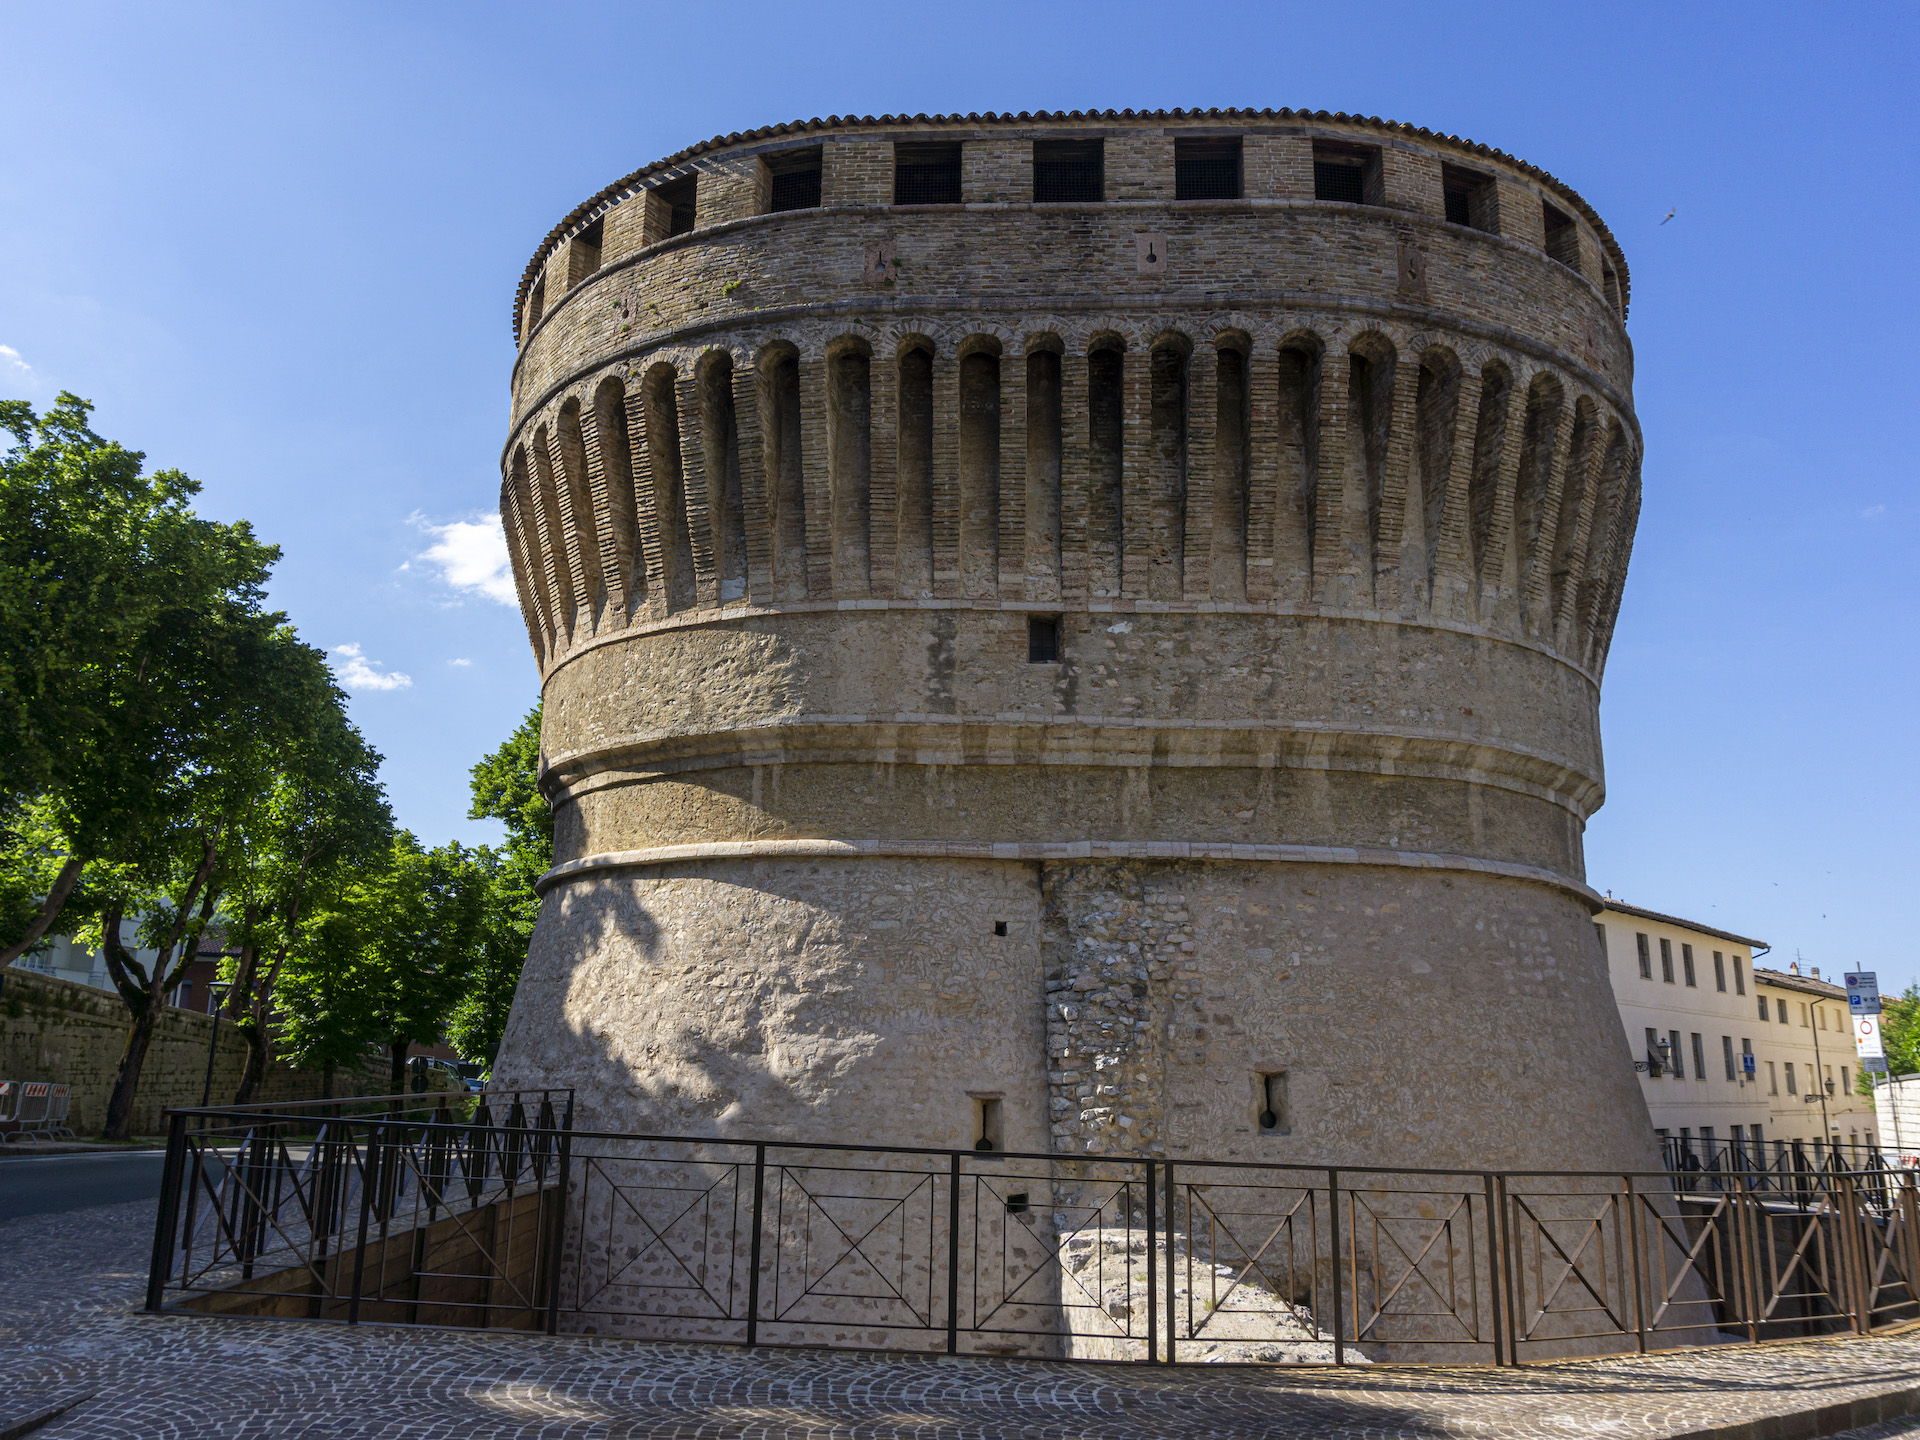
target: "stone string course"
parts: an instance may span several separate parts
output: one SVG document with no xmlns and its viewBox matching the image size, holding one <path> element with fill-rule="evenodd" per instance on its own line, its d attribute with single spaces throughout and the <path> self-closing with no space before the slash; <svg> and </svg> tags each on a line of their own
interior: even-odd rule
<svg viewBox="0 0 1920 1440">
<path fill-rule="evenodd" d="M 1589 1435 L 1621 1440 L 1885 1440 L 1919 1433 L 1920 1337 L 1853 1339 L 1546 1364 L 1509 1370 L 1372 1366 L 1350 1369 L 1253 1365 L 1146 1366 L 782 1351 L 270 1321 L 140 1315 L 152 1205 L 136 1203 L 0 1223 L 0 1435 L 70 1405 L 33 1434 L 36 1440 L 261 1440 L 641 1440 L 973 1440 L 985 1436 L 1022 1440 L 1244 1440 L 1313 1437 L 1317 1440 L 1560 1440 Z"/>
</svg>

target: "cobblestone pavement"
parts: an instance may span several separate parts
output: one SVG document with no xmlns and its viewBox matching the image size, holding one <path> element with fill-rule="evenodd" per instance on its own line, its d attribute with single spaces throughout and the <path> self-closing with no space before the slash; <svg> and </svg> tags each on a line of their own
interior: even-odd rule
<svg viewBox="0 0 1920 1440">
<path fill-rule="evenodd" d="M 0 1432 L 80 1396 L 73 1408 L 33 1433 L 35 1440 L 161 1440 L 165 1437 L 271 1437 L 277 1440 L 372 1440 L 376 1437 L 724 1440 L 976 1440 L 1145 1440 L 1149 1437 L 1621 1437 L 1747 1434 L 1744 1422 L 1835 1406 L 1920 1384 L 1920 1336 L 1819 1342 L 1493 1370 L 1373 1366 L 1357 1370 L 1203 1367 L 1168 1372 L 1136 1367 L 736 1349 L 138 1314 L 153 1215 L 149 1201 L 0 1224 Z M 1827 1434 L 1879 1411 L 1840 1411 L 1820 1426 L 1755 1427 L 1754 1436 Z M 1920 1423 L 1899 1420 L 1855 1431 L 1858 1440 L 1920 1435 Z"/>
</svg>

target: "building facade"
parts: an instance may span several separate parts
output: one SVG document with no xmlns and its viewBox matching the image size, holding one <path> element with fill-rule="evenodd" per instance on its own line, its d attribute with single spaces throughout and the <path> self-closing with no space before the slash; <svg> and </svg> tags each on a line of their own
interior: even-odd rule
<svg viewBox="0 0 1920 1440">
<path fill-rule="evenodd" d="M 544 700 L 542 786 L 556 810 L 555 865 L 495 1073 L 503 1085 L 574 1085 L 584 1126 L 671 1133 L 1311 1162 L 1524 1167 L 1570 1153 L 1599 1168 L 1654 1164 L 1651 1129 L 1592 933 L 1581 833 L 1604 794 L 1596 707 L 1640 500 L 1625 257 L 1595 212 L 1564 183 L 1497 150 L 1413 127 L 1318 111 L 834 118 L 721 137 L 633 173 L 579 206 L 543 242 L 523 277 L 500 507 Z M 1483 1015 L 1501 1044 L 1462 1044 L 1459 1016 Z"/>
<path fill-rule="evenodd" d="M 1879 1129 L 1871 1099 L 1852 1093 L 1858 1071 L 1844 988 L 1808 974 L 1757 967 L 1754 958 L 1768 951 L 1765 943 L 1716 928 L 1609 900 L 1594 922 L 1607 957 L 1621 1019 L 1653 1126 L 1674 1154 L 1694 1153 L 1704 1161 L 1761 1142 L 1801 1143 L 1810 1161 L 1833 1145 L 1855 1158 L 1879 1147 Z"/>
</svg>

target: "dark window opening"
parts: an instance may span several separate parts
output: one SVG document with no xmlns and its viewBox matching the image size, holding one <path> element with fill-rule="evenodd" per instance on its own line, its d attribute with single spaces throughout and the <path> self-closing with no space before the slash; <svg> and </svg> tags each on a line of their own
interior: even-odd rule
<svg viewBox="0 0 1920 1440">
<path fill-rule="evenodd" d="M 1662 979 L 1664 983 L 1671 984 L 1675 983 L 1675 977 L 1671 941 L 1664 937 L 1659 940 L 1661 961 Z"/>
<path fill-rule="evenodd" d="M 1286 1071 L 1257 1074 L 1255 1080 L 1257 1106 L 1256 1122 L 1260 1133 L 1285 1134 L 1291 1131 L 1291 1117 L 1288 1104 Z"/>
<path fill-rule="evenodd" d="M 696 223 L 697 175 L 690 175 L 657 187 L 655 192 L 669 208 L 668 237 L 676 236 L 693 232 Z"/>
<path fill-rule="evenodd" d="M 1030 616 L 1028 628 L 1028 662 L 1038 664 L 1049 664 L 1058 662 L 1059 620 L 1053 617 Z"/>
<path fill-rule="evenodd" d="M 1716 991 L 1723 992 L 1727 990 L 1724 959 L 1722 952 L 1714 951 L 1713 958 Z"/>
<path fill-rule="evenodd" d="M 1381 205 L 1384 199 L 1380 151 L 1375 147 L 1316 141 L 1313 146 L 1315 196 L 1316 200 L 1360 204 Z"/>
<path fill-rule="evenodd" d="M 1442 180 L 1446 220 L 1450 222 L 1491 233 L 1497 231 L 1495 189 L 1492 177 L 1451 165 L 1442 165 Z"/>
<path fill-rule="evenodd" d="M 1097 202 L 1103 200 L 1103 140 L 1078 140 L 1035 141 L 1033 145 L 1033 201 L 1038 203 Z"/>
<path fill-rule="evenodd" d="M 1670 1064 L 1675 1079 L 1685 1079 L 1684 1060 L 1681 1047 L 1681 1033 L 1677 1030 L 1670 1030 Z"/>
<path fill-rule="evenodd" d="M 1688 987 L 1697 988 L 1697 980 L 1694 959 L 1693 948 L 1690 944 L 1682 943 L 1682 953 L 1684 984 Z"/>
<path fill-rule="evenodd" d="M 1240 199 L 1242 194 L 1242 142 L 1238 137 L 1175 139 L 1175 200 L 1205 200 Z"/>
<path fill-rule="evenodd" d="M 1742 958 L 1735 954 L 1732 958 L 1735 990 L 1738 995 L 1746 995 L 1746 987 L 1742 964 Z"/>
<path fill-rule="evenodd" d="M 599 217 L 575 235 L 571 248 L 572 270 L 577 278 L 582 278 L 600 269 L 604 230 L 604 217 Z"/>
<path fill-rule="evenodd" d="M 1665 1073 L 1665 1053 L 1657 1030 L 1651 1027 L 1645 1029 L 1646 1061 L 1650 1077 L 1659 1078 Z"/>
<path fill-rule="evenodd" d="M 1694 1079 L 1703 1081 L 1707 1078 L 1706 1073 L 1705 1057 L 1702 1034 L 1696 1032 L 1691 1034 L 1691 1046 L 1694 1069 Z"/>
<path fill-rule="evenodd" d="M 1002 1102 L 1000 1098 L 975 1096 L 974 1101 L 976 1138 L 972 1147 L 977 1151 L 996 1151 L 1004 1148 L 1002 1125 Z"/>
<path fill-rule="evenodd" d="M 1546 252 L 1550 258 L 1571 269 L 1579 270 L 1579 248 L 1577 228 L 1572 218 L 1543 200 L 1542 205 Z"/>
<path fill-rule="evenodd" d="M 962 199 L 962 151 L 960 142 L 895 143 L 894 204 L 901 205 L 959 204 Z"/>
<path fill-rule="evenodd" d="M 1005 1197 L 1005 1208 L 1008 1214 L 1019 1215 L 1028 1213 L 1030 1209 L 1030 1192 L 1012 1192 Z"/>
<path fill-rule="evenodd" d="M 1603 265 L 1603 294 L 1610 308 L 1617 314 L 1621 308 L 1621 296 L 1616 273 L 1611 265 Z"/>
<path fill-rule="evenodd" d="M 1008 923 L 1002 920 L 993 922 L 993 934 L 997 937 L 1005 937 L 1008 933 Z"/>
<path fill-rule="evenodd" d="M 535 282 L 528 302 L 526 328 L 529 332 L 536 327 L 544 314 L 545 304 L 545 281 L 543 273 Z"/>
<path fill-rule="evenodd" d="M 770 173 L 770 212 L 780 212 L 817 208 L 822 204 L 822 152 L 820 146 L 769 156 L 765 162 Z"/>
<path fill-rule="evenodd" d="M 1636 944 L 1638 956 L 1640 978 L 1650 980 L 1652 976 L 1652 970 L 1648 935 L 1643 934 L 1636 934 Z"/>
</svg>

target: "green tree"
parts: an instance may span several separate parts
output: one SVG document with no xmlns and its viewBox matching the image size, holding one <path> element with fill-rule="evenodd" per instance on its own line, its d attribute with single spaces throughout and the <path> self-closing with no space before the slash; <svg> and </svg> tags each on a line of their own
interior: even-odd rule
<svg viewBox="0 0 1920 1440">
<path fill-rule="evenodd" d="M 1920 1072 L 1920 984 L 1912 984 L 1898 996 L 1882 998 L 1881 1036 L 1890 1074 L 1901 1075 Z M 1861 1073 L 1858 1088 L 1861 1094 L 1872 1094 L 1871 1075 Z"/>
<path fill-rule="evenodd" d="M 534 883 L 553 866 L 553 815 L 539 785 L 541 708 L 537 703 L 506 741 L 472 768 L 470 817 L 501 819 L 508 833 L 504 853 L 490 853 L 479 863 L 487 875 L 487 904 L 472 981 L 456 1009 L 449 1028 L 450 1038 L 464 1056 L 491 1065 L 496 1055 L 541 905 Z"/>
</svg>

